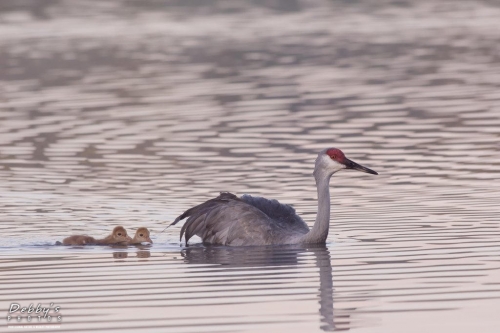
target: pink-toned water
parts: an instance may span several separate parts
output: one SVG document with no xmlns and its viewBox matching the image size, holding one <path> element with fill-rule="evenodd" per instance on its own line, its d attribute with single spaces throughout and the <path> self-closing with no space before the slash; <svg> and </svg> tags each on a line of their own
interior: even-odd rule
<svg viewBox="0 0 500 333">
<path fill-rule="evenodd" d="M 10 304 L 53 303 L 61 306 L 63 317 L 60 331 L 223 332 L 312 332 L 347 330 L 358 333 L 423 332 L 500 332 L 500 182 L 500 115 L 499 8 L 494 2 L 464 1 L 377 2 L 305 1 L 188 2 L 122 1 L 45 1 L 23 2 L 11 0 L 0 3 L 0 318 L 0 331 L 8 331 L 6 318 Z M 379 176 L 343 171 L 332 178 L 332 228 L 326 247 L 302 248 L 291 247 L 250 249 L 183 247 L 178 240 L 179 226 L 160 233 L 183 210 L 225 191 L 270 197 L 292 205 L 310 225 L 314 221 L 316 192 L 311 170 L 318 150 L 330 146 L 341 148 L 348 157 L 379 172 Z M 74 232 L 104 237 L 115 225 L 124 225 L 131 233 L 142 225 L 152 230 L 153 246 L 120 248 L 97 247 L 69 248 L 51 245 Z"/>
</svg>

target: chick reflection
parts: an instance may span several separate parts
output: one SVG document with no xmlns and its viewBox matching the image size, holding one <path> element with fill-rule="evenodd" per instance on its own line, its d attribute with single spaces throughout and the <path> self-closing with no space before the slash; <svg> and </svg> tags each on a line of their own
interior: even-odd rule
<svg viewBox="0 0 500 333">
<path fill-rule="evenodd" d="M 136 256 L 139 258 L 149 258 L 151 255 L 150 251 L 148 250 L 138 250 Z"/>
<path fill-rule="evenodd" d="M 128 257 L 128 253 L 126 252 L 113 252 L 113 258 L 116 259 L 124 259 Z"/>
<path fill-rule="evenodd" d="M 347 324 L 344 317 L 342 323 L 342 328 L 336 327 L 333 309 L 333 289 L 332 270 L 330 254 L 328 250 L 325 246 L 311 246 L 305 247 L 298 245 L 291 246 L 244 247 L 231 247 L 213 246 L 209 247 L 199 246 L 192 246 L 185 248 L 181 251 L 181 255 L 188 264 L 204 264 L 208 263 L 213 264 L 224 265 L 232 267 L 268 267 L 275 270 L 277 266 L 298 266 L 305 265 L 308 258 L 314 257 L 316 267 L 319 268 L 320 280 L 319 290 L 320 318 L 320 326 L 323 331 L 348 330 Z"/>
<path fill-rule="evenodd" d="M 147 258 L 151 257 L 151 254 L 149 250 L 141 249 L 139 249 L 136 253 L 136 257 L 139 258 L 144 259 L 142 258 Z M 114 259 L 124 259 L 128 258 L 128 252 L 124 252 L 123 251 L 119 252 L 113 252 L 112 254 Z"/>
</svg>

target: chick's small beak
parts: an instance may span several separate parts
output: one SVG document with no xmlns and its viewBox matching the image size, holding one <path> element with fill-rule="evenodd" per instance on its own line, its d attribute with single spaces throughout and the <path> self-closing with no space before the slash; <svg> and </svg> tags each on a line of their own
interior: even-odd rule
<svg viewBox="0 0 500 333">
<path fill-rule="evenodd" d="M 153 241 L 149 238 L 151 237 L 147 237 L 147 241 L 152 244 L 153 244 Z"/>
<path fill-rule="evenodd" d="M 132 241 L 132 238 L 131 237 L 127 235 L 126 237 L 127 241 Z"/>
<path fill-rule="evenodd" d="M 356 163 L 356 162 L 350 160 L 346 158 L 344 163 L 346 167 L 346 169 L 351 169 L 356 170 L 367 173 L 377 175 L 379 174 L 375 171 Z"/>
</svg>

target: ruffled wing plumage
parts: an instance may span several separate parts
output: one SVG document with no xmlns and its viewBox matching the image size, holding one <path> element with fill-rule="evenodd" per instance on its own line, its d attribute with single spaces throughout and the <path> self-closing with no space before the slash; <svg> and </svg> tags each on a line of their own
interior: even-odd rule
<svg viewBox="0 0 500 333">
<path fill-rule="evenodd" d="M 277 201 L 246 195 L 240 198 L 228 192 L 223 192 L 217 198 L 211 199 L 186 211 L 170 225 L 174 225 L 184 218 L 188 218 L 181 229 L 180 240 L 185 235 L 186 245 L 191 236 L 198 235 L 206 244 L 230 245 L 234 246 L 280 244 L 287 244 L 287 240 L 295 236 L 307 233 L 309 229 L 303 220 L 295 214 L 295 210 L 290 206 L 281 204 Z"/>
</svg>

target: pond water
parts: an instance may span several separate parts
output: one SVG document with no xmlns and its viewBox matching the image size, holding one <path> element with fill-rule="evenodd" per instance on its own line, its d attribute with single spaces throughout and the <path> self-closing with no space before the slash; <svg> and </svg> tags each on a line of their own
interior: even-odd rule
<svg viewBox="0 0 500 333">
<path fill-rule="evenodd" d="M 498 28 L 500 9 L 494 1 L 262 1 L 57 1 L 3 0 L 0 7 L 0 311 L 6 319 L 10 303 L 60 305 L 63 331 L 220 332 L 313 332 L 350 330 L 357 333 L 418 332 L 500 332 L 500 184 L 497 176 L 500 164 L 500 36 Z M 332 220 L 327 246 L 242 248 L 202 247 L 195 238 L 188 248 L 179 242 L 180 225 L 162 231 L 179 213 L 224 191 L 268 197 L 292 205 L 310 226 L 316 214 L 316 192 L 312 171 L 317 151 L 329 146 L 342 149 L 349 158 L 379 172 L 379 176 L 344 171 L 332 177 Z M 52 244 L 71 234 L 106 235 L 117 224 L 132 232 L 142 225 L 152 230 L 153 246 L 63 248 Z M 0 330 L 10 330 L 4 318 Z"/>
</svg>

